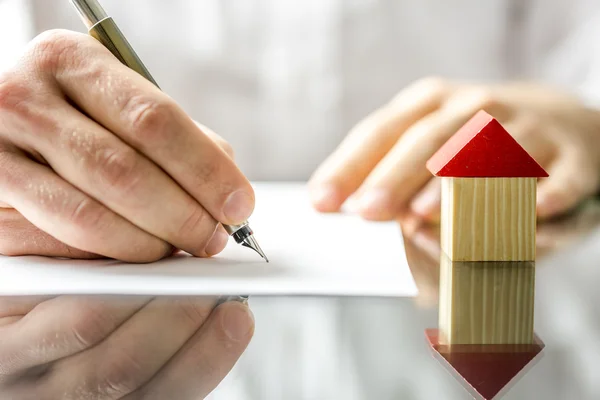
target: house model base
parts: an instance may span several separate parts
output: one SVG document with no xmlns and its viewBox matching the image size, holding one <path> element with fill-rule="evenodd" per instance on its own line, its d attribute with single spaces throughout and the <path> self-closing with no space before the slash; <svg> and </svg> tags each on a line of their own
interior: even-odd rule
<svg viewBox="0 0 600 400">
<path fill-rule="evenodd" d="M 536 178 L 460 178 L 442 177 L 441 243 L 442 250 L 454 261 L 535 261 L 536 199 Z"/>
</svg>

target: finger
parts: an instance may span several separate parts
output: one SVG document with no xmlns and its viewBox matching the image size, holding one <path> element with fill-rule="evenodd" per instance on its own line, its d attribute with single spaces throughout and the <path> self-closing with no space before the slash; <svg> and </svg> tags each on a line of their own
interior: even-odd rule
<svg viewBox="0 0 600 400">
<path fill-rule="evenodd" d="M 88 252 L 83 251 L 67 245 L 61 242 L 45 232 L 39 229 L 28 221 L 17 211 L 13 209 L 0 209 L 0 254 L 8 256 L 20 256 L 31 255 L 85 259 L 101 258 L 102 256 Z"/>
<path fill-rule="evenodd" d="M 50 67 L 44 69 L 52 74 L 65 94 L 83 111 L 166 171 L 186 191 L 190 194 L 218 221 L 228 224 L 238 224 L 243 222 L 251 215 L 254 205 L 254 193 L 250 184 L 232 160 L 223 150 L 201 131 L 198 127 L 173 100 L 136 72 L 121 64 L 110 52 L 89 36 L 58 31 L 37 41 L 44 43 L 47 52 L 49 46 L 54 57 L 48 55 Z"/>
<path fill-rule="evenodd" d="M 150 299 L 142 297 L 109 297 L 61 296 L 41 303 L 15 324 L 4 327 L 0 331 L 0 375 L 14 375 L 25 372 L 27 369 L 46 364 L 78 353 L 94 346 L 102 341 L 147 303 Z"/>
<path fill-rule="evenodd" d="M 146 232 L 196 256 L 206 257 L 217 253 L 208 254 L 206 250 L 212 237 L 218 242 L 209 249 L 219 253 L 226 245 L 227 235 L 216 234 L 217 223 L 207 211 L 157 166 L 102 127 L 71 107 L 66 102 L 58 101 L 54 107 L 48 106 L 55 123 L 44 125 L 53 127 L 53 131 L 47 131 L 44 140 L 30 135 L 29 145 L 42 155 L 53 169 L 66 180 Z"/>
<path fill-rule="evenodd" d="M 40 229 L 69 246 L 87 252 L 131 262 L 155 261 L 171 253 L 171 247 L 166 243 L 141 230 L 72 186 L 57 176 L 48 168 L 34 162 L 19 154 L 0 150 L 0 169 L 5 175 L 0 181 L 0 194 L 6 202 L 12 205 L 25 218 Z"/>
<path fill-rule="evenodd" d="M 235 158 L 234 151 L 231 145 L 224 139 L 219 135 L 209 128 L 195 121 L 194 121 L 201 131 L 206 135 L 224 151 L 229 157 L 233 159 Z"/>
<path fill-rule="evenodd" d="M 539 181 L 537 195 L 537 209 L 538 217 L 542 219 L 551 218 L 572 210 L 576 206 L 584 199 L 594 193 L 596 187 L 598 187 L 599 180 L 597 167 L 594 167 L 593 163 L 587 163 L 575 153 L 563 153 L 550 167 L 548 171 L 549 176 Z"/>
<path fill-rule="evenodd" d="M 19 321 L 23 318 L 23 315 L 14 315 L 16 316 L 0 317 L 0 327 L 5 327 L 3 326 L 11 325 Z"/>
<path fill-rule="evenodd" d="M 225 377 L 233 367 L 249 343 L 254 331 L 254 319 L 250 310 L 247 306 L 237 302 L 228 302 L 219 306 L 204 325 L 148 384 L 123 400 L 160 400 L 175 397 L 182 400 L 192 400 L 206 397 Z"/>
<path fill-rule="evenodd" d="M 0 208 L 11 208 L 8 204 L 1 202 L 0 203 Z"/>
<path fill-rule="evenodd" d="M 52 299 L 54 297 L 48 296 L 0 296 L 0 318 L 15 316 L 22 316 L 27 314 L 42 302 Z"/>
<path fill-rule="evenodd" d="M 494 115 L 507 115 L 506 107 L 497 101 L 484 90 L 474 89 L 458 91 L 449 98 L 442 108 L 429 114 L 412 125 L 404 134 L 368 177 L 359 191 L 361 195 L 360 204 L 360 214 L 365 218 L 371 220 L 388 220 L 396 217 L 406 210 L 408 202 L 431 177 L 431 173 L 426 169 L 426 161 L 478 111 L 483 109 Z"/>
<path fill-rule="evenodd" d="M 547 165 L 555 155 L 555 147 L 549 139 L 547 130 L 551 129 L 536 116 L 532 113 L 526 112 L 522 112 L 517 114 L 501 115 L 498 118 L 505 118 L 502 123 L 507 132 L 513 136 L 518 143 L 528 151 L 528 153 L 542 165 Z M 415 196 L 411 202 L 411 210 L 416 214 L 428 221 L 435 221 L 439 218 L 441 198 L 440 184 L 440 180 L 434 178 Z"/>
<path fill-rule="evenodd" d="M 466 120 L 465 116 L 447 113 L 441 109 L 423 118 L 408 129 L 391 150 L 376 167 L 360 188 L 359 214 L 367 220 L 387 220 L 394 219 L 406 209 L 408 202 L 431 177 L 431 173 L 426 168 L 425 163 Z"/>
<path fill-rule="evenodd" d="M 410 205 L 411 211 L 427 221 L 434 221 L 438 219 L 440 214 L 441 200 L 441 180 L 434 176 L 412 200 Z"/>
<path fill-rule="evenodd" d="M 320 211 L 337 211 L 342 204 L 363 182 L 388 151 L 394 146 L 400 136 L 413 124 L 438 108 L 441 104 L 449 89 L 446 83 L 436 79 L 423 80 L 410 86 L 399 94 L 391 103 L 370 115 L 356 126 L 333 153 L 314 173 L 309 184 L 313 205 Z"/>
<path fill-rule="evenodd" d="M 112 399 L 119 399 L 142 386 L 153 377 L 194 334 L 202 325 L 208 317 L 216 302 L 214 298 L 203 297 L 185 298 L 160 298 L 152 301 L 123 324 L 109 337 L 93 349 L 57 363 L 53 368 L 54 380 L 57 385 L 54 389 L 70 393 L 87 393 L 91 398 Z M 88 379 L 68 379 L 74 370 Z"/>
</svg>

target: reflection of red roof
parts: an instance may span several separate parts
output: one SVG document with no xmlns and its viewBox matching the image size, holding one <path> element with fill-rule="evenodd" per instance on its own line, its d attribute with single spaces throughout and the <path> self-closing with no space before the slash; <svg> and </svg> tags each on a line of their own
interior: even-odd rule
<svg viewBox="0 0 600 400">
<path fill-rule="evenodd" d="M 482 110 L 475 115 L 452 136 L 427 162 L 427 169 L 436 176 L 449 177 L 548 177 L 547 173 L 517 142 L 500 124 L 495 118 Z"/>
<path fill-rule="evenodd" d="M 546 346 L 536 335 L 532 344 L 457 345 L 448 345 L 440 344 L 438 329 L 426 329 L 426 336 L 436 358 L 442 358 L 446 367 L 451 367 L 467 385 L 474 389 L 483 399 L 493 399 L 502 391 L 508 390 L 507 385 L 511 382 L 515 382 L 518 378 L 522 377 L 527 370 L 526 366 L 532 367 L 535 360 Z"/>
</svg>

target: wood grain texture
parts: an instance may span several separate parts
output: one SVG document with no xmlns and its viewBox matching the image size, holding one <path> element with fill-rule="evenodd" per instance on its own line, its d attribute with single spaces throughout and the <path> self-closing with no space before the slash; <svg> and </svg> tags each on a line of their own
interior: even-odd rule
<svg viewBox="0 0 600 400">
<path fill-rule="evenodd" d="M 536 178 L 455 178 L 443 177 L 442 182 L 441 234 L 441 245 L 444 252 L 454 261 L 535 261 L 536 205 Z"/>
<path fill-rule="evenodd" d="M 440 341 L 446 344 L 531 344 L 534 339 L 534 325 L 535 264 L 531 262 L 459 262 L 451 260 L 444 254 L 441 261 L 439 319 Z"/>
</svg>

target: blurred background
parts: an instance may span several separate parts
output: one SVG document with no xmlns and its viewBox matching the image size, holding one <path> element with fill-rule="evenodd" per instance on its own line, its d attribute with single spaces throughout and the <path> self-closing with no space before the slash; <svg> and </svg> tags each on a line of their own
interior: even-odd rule
<svg viewBox="0 0 600 400">
<path fill-rule="evenodd" d="M 336 147 L 351 127 L 412 82 L 427 76 L 438 76 L 453 80 L 496 82 L 508 80 L 536 80 L 562 86 L 598 104 L 600 89 L 600 43 L 600 7 L 596 0 L 458 0 L 450 2 L 438 0 L 173 0 L 105 0 L 101 3 L 115 19 L 162 88 L 185 108 L 193 118 L 212 128 L 232 144 L 239 165 L 251 180 L 306 180 L 323 159 Z M 84 32 L 83 25 L 67 0 L 0 0 L 0 70 L 9 65 L 29 40 L 45 29 L 63 28 Z"/>
</svg>

